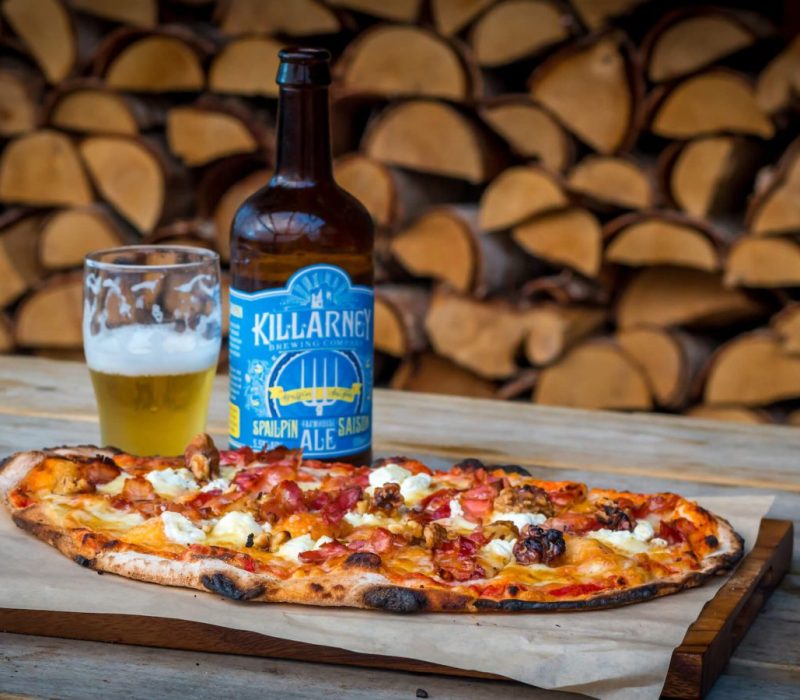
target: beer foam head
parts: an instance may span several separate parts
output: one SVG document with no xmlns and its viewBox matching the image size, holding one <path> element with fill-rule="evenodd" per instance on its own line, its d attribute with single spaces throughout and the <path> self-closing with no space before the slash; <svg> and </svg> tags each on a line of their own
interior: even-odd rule
<svg viewBox="0 0 800 700">
<path fill-rule="evenodd" d="M 85 354 L 89 368 L 103 373 L 133 376 L 183 374 L 202 371 L 216 364 L 220 346 L 220 338 L 206 338 L 201 333 L 190 331 L 178 332 L 170 324 L 132 325 L 106 330 L 92 336 L 85 336 Z"/>
</svg>

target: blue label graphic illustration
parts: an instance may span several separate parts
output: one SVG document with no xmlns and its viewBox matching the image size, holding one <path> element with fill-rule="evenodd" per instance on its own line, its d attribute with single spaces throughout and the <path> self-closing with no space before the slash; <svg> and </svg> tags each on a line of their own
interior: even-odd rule
<svg viewBox="0 0 800 700">
<path fill-rule="evenodd" d="M 349 275 L 339 267 L 321 264 L 302 268 L 289 279 L 285 287 L 253 293 L 230 289 L 230 443 L 232 447 L 248 446 L 260 450 L 282 445 L 302 449 L 308 458 L 333 458 L 356 454 L 370 446 L 372 410 L 374 297 L 372 288 L 352 284 Z"/>
</svg>

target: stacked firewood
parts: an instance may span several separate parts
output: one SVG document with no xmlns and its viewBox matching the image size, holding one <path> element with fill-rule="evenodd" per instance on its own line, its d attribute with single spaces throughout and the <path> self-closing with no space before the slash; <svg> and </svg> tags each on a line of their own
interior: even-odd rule
<svg viewBox="0 0 800 700">
<path fill-rule="evenodd" d="M 229 224 L 238 205 L 269 178 L 273 161 L 277 49 L 291 43 L 328 47 L 336 57 L 333 96 L 335 176 L 368 207 L 378 229 L 376 331 L 379 377 L 394 388 L 484 397 L 525 398 L 544 404 L 631 410 L 659 410 L 750 422 L 800 422 L 792 402 L 800 398 L 800 50 L 798 15 L 789 1 L 708 5 L 623 0 L 54 0 L 0 0 L 0 309 L 0 350 L 71 356 L 80 352 L 82 255 L 100 247 L 139 241 L 177 242 L 214 247 L 227 262 Z"/>
</svg>

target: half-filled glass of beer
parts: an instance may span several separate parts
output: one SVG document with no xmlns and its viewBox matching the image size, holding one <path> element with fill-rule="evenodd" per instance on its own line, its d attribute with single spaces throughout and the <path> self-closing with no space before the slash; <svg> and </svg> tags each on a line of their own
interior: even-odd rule
<svg viewBox="0 0 800 700">
<path fill-rule="evenodd" d="M 84 349 L 97 401 L 103 442 L 134 454 L 151 455 L 179 455 L 193 436 L 205 429 L 209 399 L 221 343 L 220 274 L 218 254 L 200 248 L 143 245 L 108 249 L 91 254 L 85 259 L 83 329 Z"/>
</svg>

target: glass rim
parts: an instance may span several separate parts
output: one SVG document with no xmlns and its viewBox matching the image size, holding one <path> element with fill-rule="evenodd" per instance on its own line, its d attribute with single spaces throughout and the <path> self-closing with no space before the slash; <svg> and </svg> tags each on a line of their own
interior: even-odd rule
<svg viewBox="0 0 800 700">
<path fill-rule="evenodd" d="M 216 251 L 205 248 L 184 245 L 154 244 L 135 244 L 124 246 L 117 246 L 103 249 L 86 254 L 84 258 L 84 267 L 97 270 L 103 270 L 119 272 L 138 272 L 152 270 L 187 270 L 197 267 L 202 267 L 212 263 L 220 264 L 220 256 Z M 184 253 L 197 256 L 198 259 L 187 262 L 158 264 L 136 263 L 125 263 L 105 262 L 97 258 L 118 253 L 132 252 L 173 252 Z"/>
</svg>

